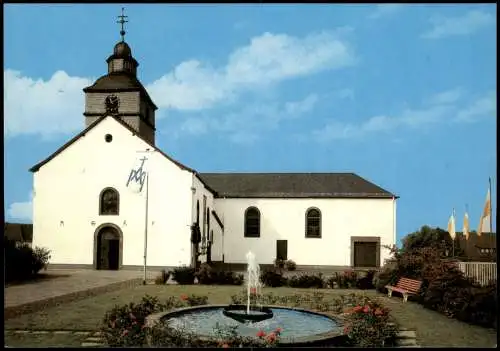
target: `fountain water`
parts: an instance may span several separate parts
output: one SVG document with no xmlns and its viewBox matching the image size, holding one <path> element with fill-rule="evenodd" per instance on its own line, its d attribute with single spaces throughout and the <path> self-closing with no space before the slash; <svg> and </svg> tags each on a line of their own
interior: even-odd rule
<svg viewBox="0 0 500 351">
<path fill-rule="evenodd" d="M 260 281 L 260 268 L 253 253 L 249 251 L 246 256 L 247 262 L 247 305 L 230 305 L 224 308 L 223 314 L 239 322 L 259 322 L 273 317 L 273 311 L 269 308 L 259 305 L 251 306 L 251 295 L 255 295 L 256 302 L 260 293 L 261 284 Z"/>
<path fill-rule="evenodd" d="M 256 301 L 260 293 L 261 284 L 260 281 L 260 267 L 256 261 L 255 256 L 250 250 L 246 255 L 247 263 L 247 276 L 248 274 L 247 281 L 247 314 L 250 314 L 250 305 L 251 295 L 255 293 Z"/>
</svg>

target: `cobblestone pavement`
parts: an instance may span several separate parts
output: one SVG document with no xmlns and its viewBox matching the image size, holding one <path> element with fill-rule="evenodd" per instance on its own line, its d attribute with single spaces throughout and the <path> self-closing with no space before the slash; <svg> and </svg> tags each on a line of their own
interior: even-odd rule
<svg viewBox="0 0 500 351">
<path fill-rule="evenodd" d="M 128 271 L 124 270 L 116 271 L 106 271 L 66 269 L 49 269 L 45 274 L 59 276 L 54 278 L 48 278 L 43 280 L 17 285 L 13 285 L 5 288 L 4 308 L 14 307 L 37 301 L 39 301 L 84 290 L 101 287 L 115 283 L 129 280 L 142 278 L 142 272 L 138 271 Z"/>
<path fill-rule="evenodd" d="M 114 271 L 100 271 L 85 269 L 51 269 L 43 274 L 55 276 L 36 281 L 28 282 L 24 284 L 7 286 L 4 290 L 4 319 L 8 319 L 23 314 L 36 312 L 59 304 L 75 301 L 84 298 L 136 285 L 141 284 L 143 280 L 143 273 L 139 271 L 126 270 Z M 147 281 L 152 279 L 159 273 L 154 271 L 148 271 Z"/>
</svg>

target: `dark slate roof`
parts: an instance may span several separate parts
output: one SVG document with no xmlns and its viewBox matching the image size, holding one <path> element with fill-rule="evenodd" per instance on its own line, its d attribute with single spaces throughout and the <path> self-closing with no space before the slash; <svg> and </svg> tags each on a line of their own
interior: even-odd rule
<svg viewBox="0 0 500 351">
<path fill-rule="evenodd" d="M 91 92 L 112 92 L 135 91 L 139 91 L 148 99 L 150 104 L 151 104 L 157 109 L 151 98 L 146 90 L 142 84 L 135 75 L 127 72 L 112 72 L 100 77 L 90 86 L 83 89 L 84 93 Z"/>
<path fill-rule="evenodd" d="M 9 223 L 5 223 L 4 228 L 4 237 L 12 241 L 17 242 L 27 242 L 31 243 L 33 236 L 33 225 L 31 224 Z"/>
<path fill-rule="evenodd" d="M 239 198 L 333 198 L 391 198 L 397 196 L 353 173 L 199 173 L 201 179 L 209 186 L 217 192 L 218 197 Z"/>
</svg>

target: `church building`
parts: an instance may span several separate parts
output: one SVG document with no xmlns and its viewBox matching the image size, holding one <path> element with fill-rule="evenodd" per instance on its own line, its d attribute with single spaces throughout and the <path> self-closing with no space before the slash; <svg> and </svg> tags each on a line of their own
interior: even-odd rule
<svg viewBox="0 0 500 351">
<path fill-rule="evenodd" d="M 276 258 L 290 259 L 302 266 L 380 267 L 390 253 L 381 246 L 396 244 L 396 196 L 354 173 L 200 173 L 174 159 L 155 145 L 155 114 L 157 107 L 137 77 L 138 62 L 133 57 L 131 48 L 124 40 L 125 33 L 122 28 L 122 38 L 106 61 L 108 73 L 97 79 L 93 85 L 85 88 L 85 128 L 51 155 L 33 167 L 33 245 L 51 249 L 51 265 L 83 266 L 95 269 L 108 270 L 143 267 L 145 257 L 148 267 L 164 268 L 206 262 L 237 264 L 246 264 L 246 252 L 253 251 L 259 264 L 272 264 Z"/>
</svg>

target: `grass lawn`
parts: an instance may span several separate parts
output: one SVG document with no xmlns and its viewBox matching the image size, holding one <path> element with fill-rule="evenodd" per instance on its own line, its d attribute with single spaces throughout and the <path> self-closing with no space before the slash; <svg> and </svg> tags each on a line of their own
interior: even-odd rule
<svg viewBox="0 0 500 351">
<path fill-rule="evenodd" d="M 60 335 L 50 334 L 44 335 L 22 334 L 15 334 L 11 332 L 6 331 L 4 335 L 4 345 L 10 347 L 27 347 L 31 348 L 40 347 L 80 347 L 82 342 L 85 340 L 86 336 L 74 335 Z"/>
<path fill-rule="evenodd" d="M 229 303 L 231 295 L 239 293 L 244 288 L 240 286 L 214 286 L 194 285 L 190 286 L 170 285 L 161 286 L 149 285 L 125 289 L 50 308 L 36 313 L 24 315 L 5 321 L 5 329 L 42 330 L 81 330 L 96 331 L 105 313 L 116 304 L 122 305 L 134 301 L 138 302 L 145 294 L 156 296 L 161 300 L 171 296 L 178 296 L 185 294 L 207 295 L 210 303 Z M 388 298 L 373 291 L 334 289 L 320 289 L 325 295 L 325 300 L 340 294 L 354 293 L 380 297 L 383 303 L 392 310 L 392 314 L 401 327 L 416 331 L 418 344 L 422 346 L 453 347 L 493 347 L 497 342 L 497 331 L 471 325 L 452 319 L 411 302 L 403 303 L 401 298 L 396 297 Z M 311 294 L 317 289 L 269 288 L 264 288 L 263 293 L 271 292 L 276 295 Z M 37 338 L 45 335 L 36 335 Z"/>
</svg>

